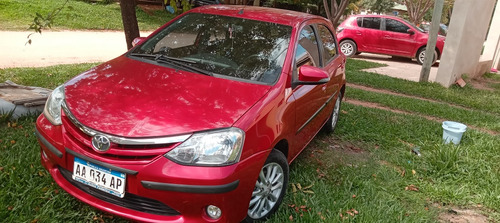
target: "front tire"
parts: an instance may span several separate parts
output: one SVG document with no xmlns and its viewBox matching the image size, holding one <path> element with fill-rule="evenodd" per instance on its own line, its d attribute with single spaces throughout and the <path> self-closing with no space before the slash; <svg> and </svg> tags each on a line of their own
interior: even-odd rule
<svg viewBox="0 0 500 223">
<path fill-rule="evenodd" d="M 351 40 L 345 40 L 340 43 L 340 49 L 343 54 L 347 57 L 351 57 L 355 55 L 357 52 L 357 46 L 355 42 Z"/>
<path fill-rule="evenodd" d="M 279 207 L 283 199 L 287 189 L 289 172 L 288 162 L 284 154 L 277 150 L 273 149 L 267 159 L 260 172 L 254 188 L 247 213 L 247 216 L 244 222 L 250 222 L 267 220 Z"/>
<path fill-rule="evenodd" d="M 336 127 L 338 120 L 340 112 L 341 103 L 342 97 L 342 92 L 339 92 L 335 103 L 334 108 L 330 117 L 326 123 L 324 127 L 324 131 L 329 134 L 329 133 L 333 133 Z"/>
<path fill-rule="evenodd" d="M 423 47 L 417 52 L 416 59 L 418 63 L 418 64 L 422 65 L 423 64 L 425 59 L 425 55 L 426 47 Z M 434 65 L 436 63 L 438 56 L 436 51 L 434 51 L 434 55 L 433 60 L 431 65 Z"/>
</svg>

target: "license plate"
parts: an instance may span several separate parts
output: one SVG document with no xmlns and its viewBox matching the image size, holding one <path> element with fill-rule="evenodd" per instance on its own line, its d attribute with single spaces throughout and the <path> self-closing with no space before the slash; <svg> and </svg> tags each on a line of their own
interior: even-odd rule
<svg viewBox="0 0 500 223">
<path fill-rule="evenodd" d="M 74 161 L 74 165 L 72 178 L 77 181 L 93 187 L 118 197 L 123 198 L 125 193 L 126 174 L 97 165 L 79 158 L 75 156 Z"/>
</svg>

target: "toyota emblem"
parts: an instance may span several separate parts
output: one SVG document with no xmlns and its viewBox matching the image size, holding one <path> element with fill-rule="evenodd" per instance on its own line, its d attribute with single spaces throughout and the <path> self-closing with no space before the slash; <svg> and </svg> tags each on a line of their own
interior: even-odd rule
<svg viewBox="0 0 500 223">
<path fill-rule="evenodd" d="M 92 139 L 92 145 L 95 150 L 99 152 L 106 152 L 110 147 L 110 139 L 103 135 L 95 135 Z"/>
</svg>

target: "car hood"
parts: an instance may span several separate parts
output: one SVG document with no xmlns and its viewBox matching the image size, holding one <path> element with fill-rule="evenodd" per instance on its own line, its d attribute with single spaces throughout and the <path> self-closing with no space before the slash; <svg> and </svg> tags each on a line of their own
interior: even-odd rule
<svg viewBox="0 0 500 223">
<path fill-rule="evenodd" d="M 82 124 L 95 130 L 114 135 L 128 137 L 150 137 L 182 134 L 218 128 L 230 127 L 250 108 L 269 91 L 270 86 L 213 77 L 169 68 L 135 60 L 122 56 L 81 74 L 65 84 L 66 105 L 76 119 Z"/>
</svg>

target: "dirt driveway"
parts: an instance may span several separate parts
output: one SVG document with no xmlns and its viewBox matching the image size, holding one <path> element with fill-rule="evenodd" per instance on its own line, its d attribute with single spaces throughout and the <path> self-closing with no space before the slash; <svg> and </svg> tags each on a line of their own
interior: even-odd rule
<svg viewBox="0 0 500 223">
<path fill-rule="evenodd" d="M 59 32 L 45 31 L 41 34 L 36 34 L 32 35 L 32 44 L 26 44 L 28 35 L 32 32 L 22 32 L 0 31 L 0 49 L 2 49 L 0 55 L 0 68 L 21 67 L 40 67 L 61 64 L 65 64 L 95 62 L 103 62 L 114 58 L 122 54 L 127 51 L 125 40 L 124 32 L 102 31 L 104 32 L 86 31 L 57 31 Z M 142 33 L 142 36 L 150 35 L 150 32 Z"/>
</svg>

